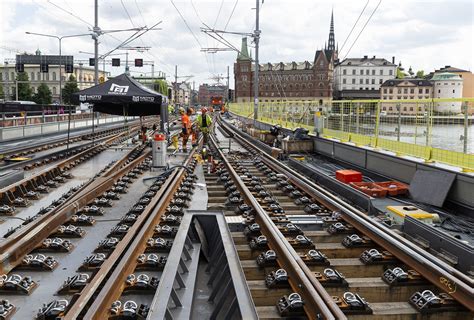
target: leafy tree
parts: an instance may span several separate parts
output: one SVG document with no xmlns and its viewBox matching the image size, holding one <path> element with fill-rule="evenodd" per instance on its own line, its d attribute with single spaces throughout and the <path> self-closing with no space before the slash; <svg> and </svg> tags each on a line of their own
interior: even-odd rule
<svg viewBox="0 0 474 320">
<path fill-rule="evenodd" d="M 73 93 L 78 92 L 79 90 L 77 83 L 76 78 L 71 74 L 63 89 L 62 90 L 62 100 L 64 104 L 72 104 L 72 97 Z"/>
<path fill-rule="evenodd" d="M 408 74 L 411 76 L 409 77 L 413 77 L 414 73 L 411 66 L 410 65 L 408 72 Z"/>
<path fill-rule="evenodd" d="M 19 72 L 21 73 L 17 73 L 17 75 L 16 80 L 19 81 L 18 86 L 18 97 L 15 96 L 15 100 L 26 101 L 30 101 L 32 100 L 33 92 L 29 82 L 28 74 L 24 72 Z M 16 96 L 16 89 L 15 91 L 14 90 Z"/>
<path fill-rule="evenodd" d="M 51 91 L 48 86 L 44 83 L 41 83 L 38 87 L 37 92 L 34 96 L 33 99 L 36 103 L 41 104 L 51 104 L 52 102 L 52 95 Z"/>
<path fill-rule="evenodd" d="M 419 70 L 418 72 L 417 70 L 416 77 L 417 78 L 424 78 L 424 70 Z"/>
<path fill-rule="evenodd" d="M 168 94 L 168 85 L 166 81 L 164 80 L 158 79 L 160 80 L 155 80 L 154 86 L 154 90 L 162 94 L 167 96 Z"/>
<path fill-rule="evenodd" d="M 401 70 L 399 69 L 401 68 L 397 68 L 396 73 L 396 77 L 397 79 L 401 79 L 405 78 L 405 73 Z"/>
</svg>

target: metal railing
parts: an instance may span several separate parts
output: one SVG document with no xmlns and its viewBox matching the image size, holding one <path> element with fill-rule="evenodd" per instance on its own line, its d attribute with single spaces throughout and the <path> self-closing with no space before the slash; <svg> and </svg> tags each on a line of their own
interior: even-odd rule
<svg viewBox="0 0 474 320">
<path fill-rule="evenodd" d="M 41 112 L 26 112 L 20 116 L 16 113 L 0 113 L 0 141 L 12 140 L 34 136 L 55 133 L 68 130 L 68 114 L 60 113 L 49 114 Z M 70 129 L 74 130 L 78 128 L 86 128 L 92 126 L 92 113 L 76 113 L 71 115 Z M 97 125 L 123 121 L 125 117 L 98 113 L 93 121 Z M 127 120 L 132 120 L 137 117 L 127 117 Z"/>
<path fill-rule="evenodd" d="M 267 103 L 261 102 L 258 109 L 259 121 L 280 125 L 287 128 L 305 127 L 312 132 L 317 132 L 324 137 L 337 139 L 360 146 L 365 146 L 390 151 L 398 155 L 411 156 L 420 158 L 426 161 L 442 163 L 459 167 L 466 171 L 474 171 L 474 98 L 463 98 L 461 99 L 357 100 L 352 101 L 348 100 L 333 101 L 328 105 L 320 105 L 318 101 L 284 101 Z M 253 118 L 253 103 L 230 104 L 230 111 L 249 118 Z"/>
</svg>

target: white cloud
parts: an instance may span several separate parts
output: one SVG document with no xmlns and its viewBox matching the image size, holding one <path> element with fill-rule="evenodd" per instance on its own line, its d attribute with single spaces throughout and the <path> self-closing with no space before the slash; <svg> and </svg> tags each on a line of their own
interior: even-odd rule
<svg viewBox="0 0 474 320">
<path fill-rule="evenodd" d="M 417 1 L 411 0 L 392 1 L 384 0 L 349 53 L 348 57 L 370 56 L 375 55 L 389 59 L 393 56 L 406 67 L 412 66 L 414 70 L 423 69 L 428 72 L 445 65 L 474 70 L 473 31 L 474 4 L 469 0 L 439 1 Z M 331 8 L 334 10 L 336 41 L 341 46 L 365 4 L 366 0 L 348 1 L 337 0 L 324 2 L 311 0 L 266 0 L 261 11 L 261 42 L 260 63 L 268 62 L 313 60 L 315 49 L 323 47 L 328 35 Z M 226 66 L 231 66 L 231 86 L 233 77 L 232 68 L 236 56 L 236 52 L 221 52 L 214 54 L 200 53 L 200 47 L 169 0 L 122 0 L 135 26 L 150 25 L 162 20 L 161 31 L 152 31 L 133 43 L 134 46 L 151 46 L 149 53 L 130 53 L 130 58 L 140 57 L 155 62 L 155 69 L 166 72 L 170 80 L 176 64 L 180 75 L 193 75 L 197 83 L 210 82 L 209 78 L 213 73 L 226 74 Z M 93 0 L 0 0 L 1 21 L 0 40 L 1 45 L 18 49 L 22 51 L 34 52 L 39 46 L 43 53 L 54 54 L 58 51 L 56 40 L 25 35 L 26 31 L 63 35 L 88 32 L 90 26 L 54 6 L 51 2 L 73 13 L 93 25 Z M 217 42 L 205 36 L 200 30 L 201 21 L 222 30 L 227 22 L 235 2 L 234 0 L 224 0 L 219 16 L 220 0 L 174 0 L 176 5 L 203 47 L 218 47 Z M 102 29 L 120 29 L 133 27 L 120 0 L 99 0 L 99 24 Z M 254 28 L 255 13 L 253 0 L 240 0 L 226 30 L 249 32 Z M 85 60 L 90 57 L 78 51 L 93 52 L 93 41 L 88 37 L 63 40 L 63 52 Z M 377 4 L 378 0 L 371 0 L 353 33 L 339 56 L 344 57 L 370 14 Z M 116 46 L 120 41 L 104 35 L 101 39 L 100 51 L 104 52 Z M 15 53 L 0 49 L 0 59 L 13 58 Z M 226 35 L 235 46 L 240 47 L 240 36 Z M 124 40 L 129 33 L 115 33 L 115 37 Z M 150 72 L 150 67 L 131 69 L 137 72 Z M 124 69 L 107 67 L 115 74 L 121 73 Z"/>
</svg>

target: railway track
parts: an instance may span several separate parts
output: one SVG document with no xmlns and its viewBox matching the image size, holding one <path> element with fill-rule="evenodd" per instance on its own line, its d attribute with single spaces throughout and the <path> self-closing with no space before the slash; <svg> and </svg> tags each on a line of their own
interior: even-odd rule
<svg viewBox="0 0 474 320">
<path fill-rule="evenodd" d="M 263 154 L 224 122 L 220 128 L 227 136 L 211 136 L 207 153 L 214 158 L 213 165 L 201 161 L 201 147 L 194 147 L 190 154 L 170 158 L 171 168 L 150 172 L 150 148 L 136 147 L 105 167 L 94 177 L 82 184 L 59 204 L 0 242 L 0 273 L 5 274 L 0 282 L 0 317 L 16 319 L 205 319 L 277 319 L 286 318 L 319 319 L 473 319 L 472 280 L 404 241 L 391 231 L 381 229 L 363 213 L 274 159 Z M 196 212 L 195 208 L 208 209 L 204 213 Z"/>
</svg>

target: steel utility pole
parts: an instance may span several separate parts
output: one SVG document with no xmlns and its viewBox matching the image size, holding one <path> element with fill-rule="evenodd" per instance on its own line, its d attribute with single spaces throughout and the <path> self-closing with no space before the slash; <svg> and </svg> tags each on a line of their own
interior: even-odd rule
<svg viewBox="0 0 474 320">
<path fill-rule="evenodd" d="M 177 70 L 178 66 L 176 64 L 175 67 L 175 75 L 174 92 L 174 106 L 176 110 L 177 94 L 177 81 L 178 77 L 177 74 Z"/>
<path fill-rule="evenodd" d="M 259 39 L 260 35 L 259 24 L 259 12 L 260 0 L 256 0 L 256 28 L 254 32 L 255 54 L 255 58 L 254 81 L 254 117 L 255 123 L 258 119 L 258 110 L 259 100 L 258 102 L 259 92 L 258 90 L 259 86 Z"/>
<path fill-rule="evenodd" d="M 98 18 L 98 0 L 95 0 L 95 21 L 93 30 L 94 32 L 94 81 L 96 86 L 98 83 L 98 73 L 99 75 L 98 58 L 99 55 L 98 50 L 98 39 L 99 35 Z"/>
<path fill-rule="evenodd" d="M 229 78 L 230 80 L 229 75 L 229 66 L 227 66 L 227 84 L 226 88 L 227 86 L 226 91 L 227 99 L 225 99 L 229 102 L 230 102 L 229 99 L 230 101 L 229 96 Z"/>
</svg>

